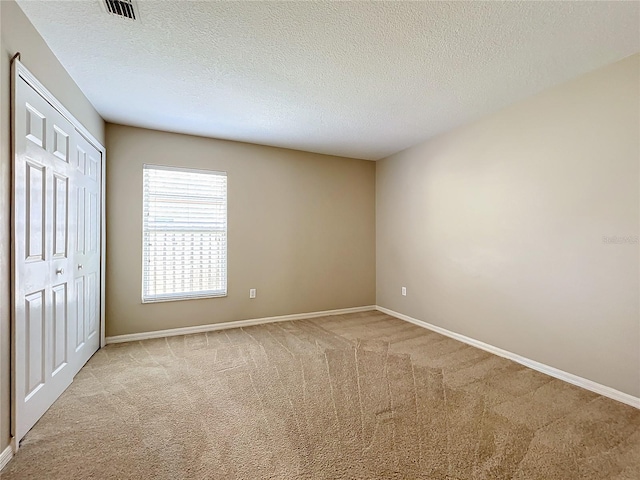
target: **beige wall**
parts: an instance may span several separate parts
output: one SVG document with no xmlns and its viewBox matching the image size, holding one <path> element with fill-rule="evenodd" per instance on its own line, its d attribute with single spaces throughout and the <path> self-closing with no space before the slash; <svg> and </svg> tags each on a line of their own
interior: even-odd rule
<svg viewBox="0 0 640 480">
<path fill-rule="evenodd" d="M 1 139 L 0 158 L 0 250 L 0 329 L 0 451 L 9 444 L 10 399 L 10 317 L 10 292 L 9 288 L 10 272 L 10 188 L 11 184 L 10 119 L 10 59 L 17 51 L 21 52 L 21 60 L 38 78 L 74 115 L 99 141 L 104 141 L 104 124 L 102 120 L 58 61 L 15 2 L 11 0 L 2 0 L 0 4 L 1 29 L 0 60 Z"/>
<path fill-rule="evenodd" d="M 534 97 L 474 123 L 438 137 L 377 163 L 377 304 L 634 395 L 640 396 L 639 244 L 635 243 L 639 232 L 640 86 L 640 55 L 636 55 Z M 602 236 L 632 237 L 630 244 L 605 244 Z M 407 297 L 401 297 L 401 286 L 408 287 Z"/>
<path fill-rule="evenodd" d="M 107 313 L 106 330 L 108 336 L 246 319 L 360 306 L 375 304 L 375 164 L 370 162 L 135 128 L 107 124 Z M 141 304 L 141 275 L 142 167 L 144 163 L 181 166 L 226 171 L 228 175 L 228 297 L 150 304 Z M 257 299 L 248 299 L 249 288 L 257 288 Z"/>
</svg>

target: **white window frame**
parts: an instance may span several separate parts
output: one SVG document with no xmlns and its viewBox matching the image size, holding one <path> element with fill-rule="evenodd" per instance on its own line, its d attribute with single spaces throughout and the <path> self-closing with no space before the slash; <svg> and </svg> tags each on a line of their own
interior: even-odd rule
<svg viewBox="0 0 640 480">
<path fill-rule="evenodd" d="M 182 292 L 159 294 L 153 295 L 151 294 L 145 295 L 145 277 L 147 262 L 146 263 L 147 255 L 146 244 L 147 240 L 146 233 L 147 232 L 145 214 L 145 209 L 147 198 L 144 188 L 145 183 L 144 174 L 146 169 L 162 170 L 193 173 L 222 176 L 227 177 L 227 172 L 194 168 L 149 164 L 143 164 L 143 198 L 142 205 L 143 209 L 142 230 L 142 276 L 141 295 L 142 303 L 153 303 L 200 299 L 226 297 L 228 290 L 228 179 L 225 185 L 224 231 L 225 244 L 224 249 L 224 288 L 221 290 L 213 290 L 190 292 Z"/>
</svg>

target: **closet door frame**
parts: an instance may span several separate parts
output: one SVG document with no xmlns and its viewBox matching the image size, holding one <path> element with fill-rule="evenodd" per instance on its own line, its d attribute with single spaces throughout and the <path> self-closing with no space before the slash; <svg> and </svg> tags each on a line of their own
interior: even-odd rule
<svg viewBox="0 0 640 480">
<path fill-rule="evenodd" d="M 20 79 L 24 81 L 67 120 L 68 120 L 82 137 L 97 149 L 101 156 L 100 205 L 100 225 L 101 229 L 99 241 L 100 261 L 100 291 L 99 295 L 100 307 L 99 321 L 100 325 L 100 348 L 105 347 L 105 277 L 106 231 L 105 199 L 106 171 L 106 149 L 54 96 L 21 62 L 17 57 L 12 60 L 11 91 L 11 121 L 12 129 L 11 142 L 11 158 L 13 163 L 15 156 L 15 130 L 14 125 L 16 104 L 15 99 L 16 89 Z M 15 286 L 13 282 L 13 272 L 15 268 L 15 249 L 13 245 L 15 238 L 14 224 L 12 219 L 11 234 L 12 238 L 11 259 L 12 273 L 11 278 L 11 322 L 13 326 L 15 307 Z M 14 368 L 11 367 L 11 431 L 13 436 L 15 417 L 15 407 Z M 19 447 L 18 443 L 12 438 L 12 448 L 15 454 Z M 12 180 L 12 202 L 15 197 L 15 186 Z M 13 331 L 11 342 L 13 351 L 14 345 Z"/>
</svg>

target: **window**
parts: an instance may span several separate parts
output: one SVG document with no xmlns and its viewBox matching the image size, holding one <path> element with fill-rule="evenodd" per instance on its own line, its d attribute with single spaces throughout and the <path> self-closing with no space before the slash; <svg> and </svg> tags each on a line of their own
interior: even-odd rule
<svg viewBox="0 0 640 480">
<path fill-rule="evenodd" d="M 227 177 L 225 172 L 219 172 L 160 166 L 144 165 L 143 170 L 143 275 L 142 302 L 152 302 L 221 296 L 226 295 L 227 249 Z"/>
</svg>

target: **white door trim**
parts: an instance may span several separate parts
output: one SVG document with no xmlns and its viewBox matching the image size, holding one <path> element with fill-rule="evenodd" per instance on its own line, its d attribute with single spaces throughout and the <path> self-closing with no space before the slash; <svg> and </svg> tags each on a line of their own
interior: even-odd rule
<svg viewBox="0 0 640 480">
<path fill-rule="evenodd" d="M 82 124 L 75 116 L 65 108 L 43 84 L 23 65 L 17 57 L 12 60 L 11 89 L 11 154 L 12 164 L 15 160 L 15 124 L 16 90 L 21 79 L 37 93 L 73 126 L 79 134 L 99 152 L 101 157 L 101 172 L 102 176 L 101 187 L 100 223 L 102 229 L 100 241 L 100 279 L 101 283 L 100 294 L 100 347 L 105 347 L 105 228 L 106 219 L 105 212 L 105 189 L 106 149 Z M 15 286 L 13 280 L 13 273 L 16 267 L 15 262 L 15 227 L 12 219 L 11 235 L 12 239 L 11 258 L 12 279 L 11 284 L 11 308 L 12 324 L 15 313 Z M 11 431 L 13 436 L 16 421 L 15 412 L 15 381 L 13 367 L 11 373 Z M 15 339 L 12 333 L 11 343 L 12 351 L 15 351 Z M 15 186 L 12 180 L 12 198 L 15 198 Z M 14 441 L 13 451 L 17 451 L 19 445 Z"/>
</svg>

